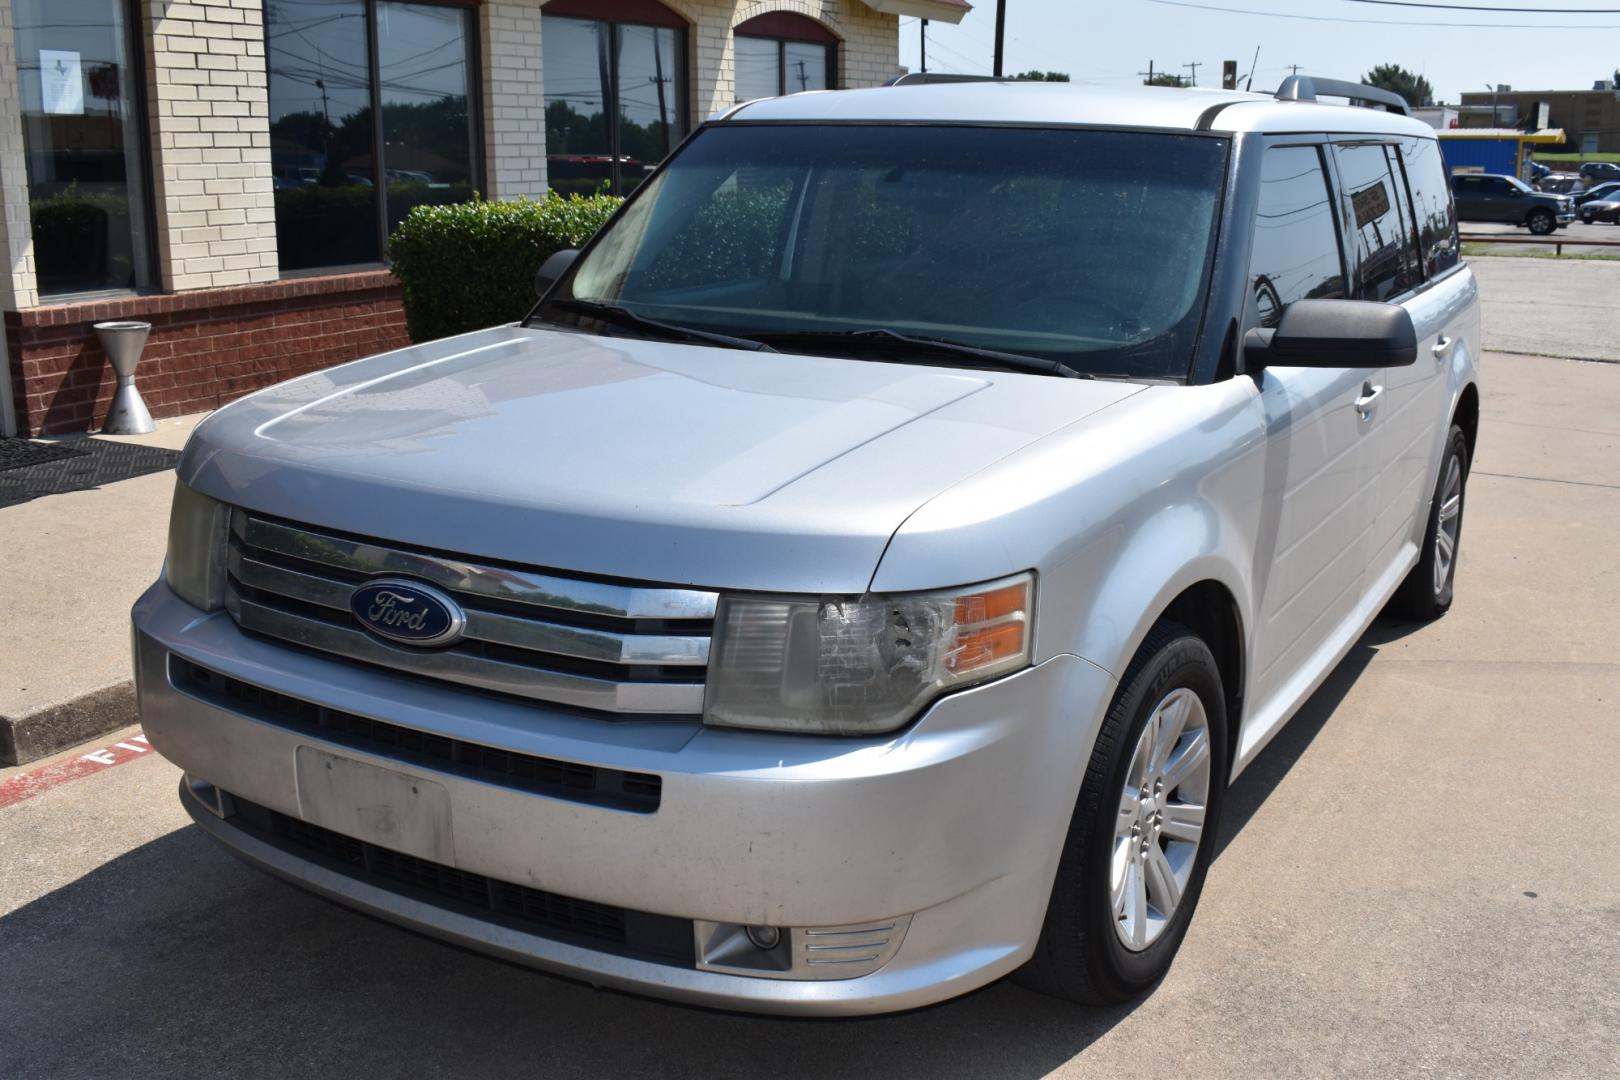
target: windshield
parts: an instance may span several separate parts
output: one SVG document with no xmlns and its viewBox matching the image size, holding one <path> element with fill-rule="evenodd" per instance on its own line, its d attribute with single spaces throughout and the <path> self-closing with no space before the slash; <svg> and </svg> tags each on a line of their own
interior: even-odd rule
<svg viewBox="0 0 1620 1080">
<path fill-rule="evenodd" d="M 1054 360 L 1088 374 L 1181 379 L 1189 366 L 1210 260 L 1227 147 L 1225 139 L 1157 133 L 951 126 L 729 124 L 704 130 L 641 190 L 552 296 L 612 304 L 648 318 L 807 350 L 794 337 L 881 330 Z M 548 320 L 577 324 L 587 317 L 550 303 L 539 313 Z M 839 352 L 836 337 L 815 351 Z M 871 333 L 855 353 L 870 356 Z"/>
</svg>

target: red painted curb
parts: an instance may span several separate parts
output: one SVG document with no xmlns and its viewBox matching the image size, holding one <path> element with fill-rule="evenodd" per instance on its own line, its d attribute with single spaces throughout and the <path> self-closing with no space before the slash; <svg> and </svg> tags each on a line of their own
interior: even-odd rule
<svg viewBox="0 0 1620 1080">
<path fill-rule="evenodd" d="M 0 808 L 29 799 L 64 783 L 135 760 L 153 752 L 144 734 L 138 732 L 121 741 L 0 782 Z"/>
</svg>

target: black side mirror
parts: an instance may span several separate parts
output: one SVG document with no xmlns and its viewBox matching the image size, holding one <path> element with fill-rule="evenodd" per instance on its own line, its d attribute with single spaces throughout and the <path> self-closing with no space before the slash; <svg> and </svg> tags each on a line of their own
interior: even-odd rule
<svg viewBox="0 0 1620 1080">
<path fill-rule="evenodd" d="M 555 252 L 545 260 L 536 273 L 535 288 L 537 296 L 543 296 L 551 286 L 567 272 L 580 253 L 578 249 L 564 249 Z"/>
<path fill-rule="evenodd" d="M 1363 301 L 1306 299 L 1287 304 L 1276 329 L 1250 329 L 1244 337 L 1244 370 L 1254 372 L 1268 366 L 1328 368 L 1387 367 L 1406 366 L 1415 362 L 1417 355 L 1416 331 L 1408 311 L 1396 304 Z"/>
</svg>

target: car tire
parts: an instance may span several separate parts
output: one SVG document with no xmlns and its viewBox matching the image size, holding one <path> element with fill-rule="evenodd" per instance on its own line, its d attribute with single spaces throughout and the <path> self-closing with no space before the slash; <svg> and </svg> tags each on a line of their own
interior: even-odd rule
<svg viewBox="0 0 1620 1080">
<path fill-rule="evenodd" d="M 1467 439 L 1460 427 L 1453 425 L 1450 429 L 1430 508 L 1420 559 L 1401 586 L 1390 606 L 1393 613 L 1421 620 L 1432 620 L 1444 615 L 1452 604 L 1468 473 L 1470 464 Z"/>
<path fill-rule="evenodd" d="M 1530 213 L 1525 222 L 1531 233 L 1537 235 L 1550 235 L 1556 228 L 1556 219 L 1550 211 L 1543 209 L 1538 209 Z"/>
<path fill-rule="evenodd" d="M 1168 971 L 1193 915 L 1213 853 L 1228 770 L 1225 705 L 1220 672 L 1208 645 L 1183 625 L 1163 620 L 1155 624 L 1122 678 L 1098 734 L 1071 819 L 1047 911 L 1033 957 L 1013 978 L 1031 989 L 1076 1003 L 1097 1004 L 1128 1000 L 1153 987 Z M 1188 841 L 1199 804 L 1202 819 L 1195 838 Z M 1147 799 L 1131 796 L 1147 786 Z"/>
</svg>

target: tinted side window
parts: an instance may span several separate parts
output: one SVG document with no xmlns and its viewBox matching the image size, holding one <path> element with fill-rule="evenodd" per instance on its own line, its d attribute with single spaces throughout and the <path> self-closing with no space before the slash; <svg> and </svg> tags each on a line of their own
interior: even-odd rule
<svg viewBox="0 0 1620 1080">
<path fill-rule="evenodd" d="M 1433 277 L 1457 264 L 1459 252 L 1455 215 L 1442 157 L 1436 139 L 1412 138 L 1403 140 L 1400 148 L 1412 197 L 1422 263 L 1426 277 Z"/>
<path fill-rule="evenodd" d="M 1336 219 L 1318 147 L 1274 147 L 1265 152 L 1249 274 L 1259 326 L 1276 327 L 1283 307 L 1296 300 L 1310 298 L 1341 298 L 1346 295 Z"/>
<path fill-rule="evenodd" d="M 1335 146 L 1340 179 L 1349 203 L 1350 225 L 1357 251 L 1357 276 L 1354 294 L 1357 299 L 1384 301 L 1416 286 L 1420 279 L 1416 265 L 1416 236 L 1411 233 L 1409 211 L 1401 212 L 1406 201 L 1403 183 L 1384 146 L 1376 144 Z"/>
</svg>

